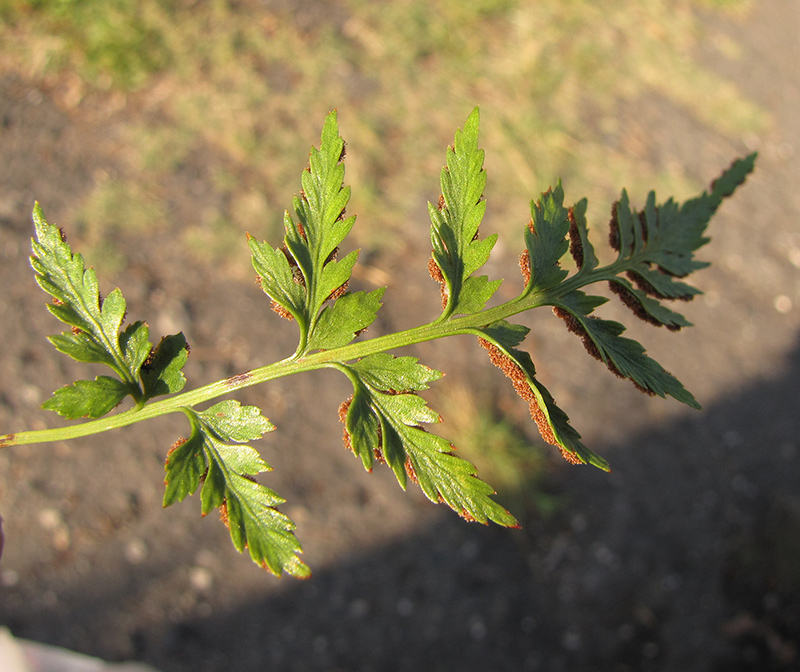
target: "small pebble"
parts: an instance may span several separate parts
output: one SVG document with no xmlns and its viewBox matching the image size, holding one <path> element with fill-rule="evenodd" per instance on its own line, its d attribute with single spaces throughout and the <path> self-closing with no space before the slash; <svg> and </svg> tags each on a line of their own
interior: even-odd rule
<svg viewBox="0 0 800 672">
<path fill-rule="evenodd" d="M 785 314 L 791 311 L 792 307 L 792 302 L 791 298 L 785 295 L 777 295 L 774 300 L 774 306 L 776 310 L 780 313 Z"/>
<path fill-rule="evenodd" d="M 142 539 L 134 539 L 128 542 L 124 550 L 124 556 L 127 561 L 132 564 L 137 565 L 144 561 L 148 553 L 148 548 Z"/>
<path fill-rule="evenodd" d="M 189 579 L 190 583 L 195 590 L 204 591 L 210 589 L 213 583 L 213 575 L 211 571 L 204 567 L 191 567 L 189 574 Z"/>
</svg>

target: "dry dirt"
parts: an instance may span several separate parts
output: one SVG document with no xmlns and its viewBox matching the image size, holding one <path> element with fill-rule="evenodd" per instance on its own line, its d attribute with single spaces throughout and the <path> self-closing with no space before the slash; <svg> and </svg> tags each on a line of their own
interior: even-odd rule
<svg viewBox="0 0 800 672">
<path fill-rule="evenodd" d="M 341 445 L 336 410 L 349 391 L 333 374 L 286 380 L 239 395 L 239 400 L 263 405 L 279 429 L 258 446 L 275 470 L 267 482 L 286 498 L 314 575 L 308 582 L 272 578 L 235 553 L 220 522 L 200 517 L 196 497 L 165 511 L 161 507 L 164 454 L 185 426 L 171 418 L 72 443 L 11 448 L 0 452 L 0 511 L 5 518 L 6 546 L 0 569 L 0 622 L 15 634 L 112 660 L 137 659 L 169 672 L 484 670 L 733 672 L 800 669 L 800 348 L 797 338 L 800 315 L 800 7 L 794 0 L 767 2 L 743 25 L 716 20 L 717 28 L 742 43 L 745 58 L 733 66 L 710 49 L 701 56 L 771 112 L 772 129 L 737 143 L 713 135 L 677 108 L 657 99 L 619 111 L 655 138 L 653 162 L 676 161 L 705 181 L 751 147 L 761 151 L 756 173 L 716 218 L 706 256 L 713 264 L 697 281 L 708 294 L 686 308 L 695 328 L 678 335 L 643 329 L 633 332 L 705 405 L 701 414 L 639 395 L 592 362 L 552 318 L 533 326 L 532 349 L 546 383 L 590 444 L 612 462 L 613 474 L 554 463 L 543 486 L 560 499 L 558 511 L 548 518 L 529 510 L 520 532 L 469 525 L 414 493 L 402 494 L 386 470 L 367 475 Z M 89 188 L 96 168 L 113 165 L 114 117 L 99 127 L 60 110 L 48 92 L 18 78 L 0 79 L 0 427 L 5 431 L 52 426 L 55 421 L 37 407 L 53 388 L 86 374 L 53 352 L 43 337 L 56 329 L 28 266 L 31 204 L 36 197 L 60 226 L 58 212 Z M 122 286 L 132 315 L 145 317 L 161 333 L 183 329 L 194 348 L 187 375 L 195 386 L 286 356 L 293 348 L 293 329 L 269 312 L 253 281 L 199 266 L 179 249 L 120 235 L 131 246 L 131 265 L 124 277 L 105 279 Z M 436 310 L 437 290 L 425 277 L 425 218 L 410 236 L 407 259 L 378 259 L 392 281 L 375 335 L 416 323 Z M 521 413 L 523 409 L 473 342 L 421 346 L 414 352 L 430 365 L 453 373 L 442 384 L 469 382 Z M 201 162 L 174 175 L 186 212 L 205 195 Z M 515 273 L 510 252 L 498 272 Z"/>
</svg>

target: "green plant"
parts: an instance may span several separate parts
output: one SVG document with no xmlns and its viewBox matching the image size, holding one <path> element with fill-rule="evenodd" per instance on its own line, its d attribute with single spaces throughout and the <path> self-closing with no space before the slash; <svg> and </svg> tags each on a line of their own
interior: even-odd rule
<svg viewBox="0 0 800 672">
<path fill-rule="evenodd" d="M 450 442 L 422 428 L 441 419 L 417 393 L 443 375 L 408 356 L 397 357 L 389 352 L 416 343 L 457 335 L 473 335 L 527 403 L 542 436 L 572 462 L 608 468 L 606 461 L 588 449 L 541 382 L 529 354 L 519 348 L 529 330 L 506 320 L 517 314 L 547 305 L 582 339 L 587 350 L 615 373 L 650 395 L 670 396 L 697 409 L 700 405 L 681 383 L 647 355 L 641 345 L 622 336 L 624 326 L 592 315 L 607 299 L 585 293 L 582 288 L 604 281 L 640 319 L 675 330 L 690 325 L 683 316 L 663 305 L 666 300 L 688 300 L 701 293 L 682 279 L 707 264 L 694 259 L 694 252 L 708 241 L 703 234 L 712 215 L 753 169 L 755 154 L 734 163 L 703 194 L 680 205 L 671 200 L 659 205 L 651 192 L 642 211 L 631 208 L 626 191 L 612 209 L 610 243 L 617 253 L 616 260 L 602 267 L 588 238 L 585 199 L 567 209 L 560 183 L 531 204 L 520 264 L 525 286 L 516 298 L 487 308 L 502 281 L 475 274 L 488 259 L 498 236 L 480 239 L 479 229 L 485 209 L 483 151 L 478 148 L 479 115 L 476 108 L 456 135 L 442 172 L 439 204 L 430 206 L 432 253 L 428 272 L 440 285 L 443 312 L 428 324 L 375 338 L 355 340 L 375 319 L 384 290 L 347 292 L 357 250 L 339 259 L 338 250 L 356 220 L 344 214 L 351 190 L 343 185 L 345 148 L 334 111 L 325 120 L 319 150 L 312 149 L 299 194 L 294 199 L 294 217 L 286 212 L 284 246 L 277 248 L 248 235 L 254 269 L 274 311 L 298 324 L 299 343 L 293 356 L 185 393 L 183 369 L 190 349 L 182 333 L 165 337 L 153 348 L 147 324 L 138 320 L 123 327 L 127 306 L 119 288 L 101 298 L 95 272 L 70 248 L 61 230 L 48 223 L 37 203 L 33 213 L 36 234 L 31 260 L 39 285 L 54 298 L 48 310 L 71 329 L 49 339 L 58 350 L 79 361 L 106 364 L 116 375 L 77 381 L 56 391 L 42 406 L 69 419 L 90 418 L 68 427 L 0 435 L 0 447 L 77 438 L 179 411 L 186 415 L 191 429 L 188 439 L 179 438 L 167 455 L 164 506 L 180 501 L 199 489 L 203 515 L 219 507 L 237 550 L 248 549 L 253 560 L 276 574 L 309 575 L 290 519 L 276 509 L 284 500 L 254 477 L 270 468 L 248 443 L 275 429 L 258 408 L 227 400 L 200 411 L 199 404 L 242 388 L 297 373 L 326 368 L 338 370 L 352 382 L 353 394 L 340 408 L 346 444 L 370 471 L 376 461 L 389 465 L 403 489 L 410 478 L 431 500 L 445 503 L 467 520 L 516 526 L 515 518 L 492 499 L 493 489 L 477 477 L 474 465 L 456 456 Z M 570 253 L 578 269 L 571 273 L 562 268 L 560 260 Z M 128 395 L 134 400 L 131 409 L 108 415 Z"/>
</svg>

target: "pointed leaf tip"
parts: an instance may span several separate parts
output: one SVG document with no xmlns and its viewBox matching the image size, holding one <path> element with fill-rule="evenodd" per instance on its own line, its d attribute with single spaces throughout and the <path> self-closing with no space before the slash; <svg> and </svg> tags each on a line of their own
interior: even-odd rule
<svg viewBox="0 0 800 672">
<path fill-rule="evenodd" d="M 255 481 L 254 476 L 271 469 L 254 448 L 242 443 L 254 439 L 274 428 L 255 406 L 241 406 L 237 401 L 222 401 L 201 413 L 187 407 L 183 409 L 193 427 L 190 440 L 177 442 L 167 458 L 164 506 L 180 501 L 200 487 L 201 512 L 204 516 L 217 507 L 228 529 L 235 548 L 240 552 L 247 548 L 253 561 L 277 576 L 285 572 L 299 578 L 309 577 L 310 570 L 297 556 L 303 551 L 294 534 L 295 524 L 275 507 L 286 502 L 277 493 Z"/>
<path fill-rule="evenodd" d="M 401 488 L 406 489 L 408 479 L 417 484 L 429 500 L 446 504 L 465 519 L 485 523 L 490 520 L 506 527 L 518 524 L 511 514 L 493 500 L 494 490 L 478 478 L 474 465 L 453 454 L 454 447 L 446 440 L 423 429 L 423 425 L 441 422 L 441 418 L 414 392 L 428 388 L 427 383 L 439 378 L 442 374 L 420 364 L 412 357 L 396 358 L 386 352 L 366 357 L 352 364 L 337 366 L 352 380 L 354 395 L 340 407 L 340 419 L 346 424 L 345 445 L 359 457 L 368 471 L 372 468 L 374 458 L 390 466 Z"/>
<path fill-rule="evenodd" d="M 253 265 L 259 277 L 259 284 L 272 301 L 272 307 L 278 314 L 295 320 L 300 330 L 299 352 L 308 352 L 311 343 L 318 343 L 331 334 L 323 333 L 324 325 L 320 325 L 320 316 L 326 303 L 345 293 L 359 253 L 353 252 L 339 260 L 340 246 L 355 224 L 355 216 L 346 217 L 345 213 L 350 197 L 350 188 L 344 185 L 346 144 L 339 134 L 337 109 L 326 116 L 321 132 L 319 148 L 312 147 L 309 154 L 309 162 L 301 177 L 302 188 L 293 200 L 294 214 L 286 212 L 284 218 L 284 245 L 274 248 L 266 242 L 262 243 L 249 238 Z"/>
<path fill-rule="evenodd" d="M 487 206 L 483 195 L 486 182 L 486 172 L 484 168 L 484 152 L 479 147 L 479 108 L 475 107 L 463 127 L 456 131 L 453 144 L 446 151 L 446 165 L 440 173 L 441 194 L 437 207 L 429 203 L 431 227 L 432 258 L 429 264 L 429 272 L 432 278 L 440 284 L 443 308 L 442 319 L 459 314 L 471 314 L 481 310 L 500 285 L 500 281 L 489 281 L 487 277 L 474 275 L 488 260 L 497 238 L 496 234 L 481 240 L 480 227 Z"/>
</svg>

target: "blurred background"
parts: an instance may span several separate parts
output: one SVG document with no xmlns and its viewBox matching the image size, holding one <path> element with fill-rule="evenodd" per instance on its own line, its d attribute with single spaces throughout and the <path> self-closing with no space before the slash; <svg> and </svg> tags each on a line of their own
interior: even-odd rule
<svg viewBox="0 0 800 672">
<path fill-rule="evenodd" d="M 498 297 L 508 300 L 521 288 L 517 266 L 530 201 L 560 178 L 570 203 L 588 196 L 590 233 L 603 259 L 610 206 L 624 186 L 639 205 L 650 189 L 682 199 L 702 191 L 733 159 L 758 149 L 757 171 L 711 223 L 712 244 L 699 255 L 713 264 L 694 280 L 706 294 L 681 308 L 696 326 L 678 335 L 637 323 L 621 308 L 610 304 L 603 316 L 623 321 L 656 359 L 685 383 L 705 408 L 699 413 L 642 394 L 607 373 L 546 310 L 523 318 L 532 331 L 526 343 L 546 385 L 592 449 L 610 459 L 613 473 L 568 466 L 541 441 L 523 403 L 473 341 L 432 342 L 403 352 L 448 373 L 426 396 L 445 419 L 440 429 L 474 463 L 524 525 L 520 531 L 470 525 L 413 491 L 402 493 L 386 469 L 369 475 L 343 446 L 336 410 L 349 393 L 347 382 L 327 373 L 281 380 L 236 396 L 261 406 L 279 428 L 256 445 L 275 470 L 264 481 L 285 497 L 314 576 L 306 582 L 273 578 L 236 553 L 219 521 L 201 518 L 196 497 L 162 511 L 163 461 L 169 447 L 187 428 L 182 418 L 168 418 L 80 441 L 0 450 L 0 506 L 7 538 L 0 568 L 0 620 L 13 634 L 111 660 L 139 660 L 166 672 L 436 670 L 800 670 L 799 324 L 800 320 L 800 6 L 793 0 L 452 1 L 256 0 L 0 0 L 0 432 L 57 426 L 59 419 L 38 409 L 54 389 L 88 373 L 53 350 L 44 337 L 58 331 L 28 264 L 33 200 L 97 270 L 104 293 L 119 285 L 132 315 L 162 334 L 184 331 L 193 349 L 186 372 L 192 388 L 285 357 L 295 350 L 295 326 L 276 318 L 254 281 L 244 232 L 279 245 L 283 219 L 327 112 L 337 107 L 357 223 L 348 245 L 362 249 L 352 288 L 389 287 L 371 336 L 414 326 L 437 315 L 440 290 L 426 275 L 430 244 L 426 202 L 439 199 L 438 175 L 455 131 L 478 104 L 488 177 L 483 234 L 501 234 L 486 272 L 506 279 Z"/>
</svg>

